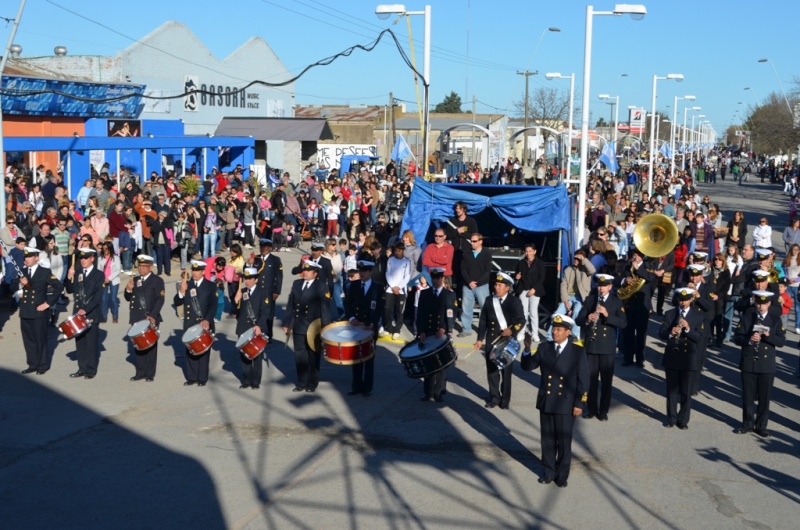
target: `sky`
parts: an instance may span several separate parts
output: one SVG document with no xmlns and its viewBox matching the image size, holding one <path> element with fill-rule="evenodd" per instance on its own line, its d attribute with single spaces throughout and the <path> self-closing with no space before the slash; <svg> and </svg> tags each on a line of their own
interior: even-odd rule
<svg viewBox="0 0 800 530">
<path fill-rule="evenodd" d="M 694 96 L 696 101 L 678 101 L 678 122 L 682 123 L 684 106 L 700 106 L 700 111 L 689 111 L 688 116 L 703 114 L 718 133 L 743 121 L 740 117 L 771 93 L 794 92 L 798 66 L 792 25 L 800 16 L 800 3 L 796 0 L 727 0 L 651 0 L 643 2 L 649 13 L 639 22 L 628 16 L 594 16 L 590 97 L 591 126 L 601 116 L 608 120 L 611 107 L 596 97 L 602 93 L 620 97 L 620 121 L 626 121 L 627 106 L 651 108 L 653 75 L 684 74 L 684 82 L 658 81 L 658 110 L 671 116 L 675 97 Z M 358 44 L 371 44 L 382 30 L 391 27 L 410 56 L 407 21 L 379 20 L 374 13 L 378 1 L 352 0 L 230 0 L 218 3 L 181 0 L 114 2 L 95 0 L 27 0 L 15 42 L 23 47 L 22 56 L 52 55 L 54 46 L 66 45 L 69 55 L 114 55 L 170 19 L 186 24 L 219 59 L 226 57 L 252 36 L 262 37 L 294 76 L 307 66 Z M 513 104 L 524 96 L 524 71 L 539 71 L 529 78 L 531 93 L 538 87 L 556 87 L 568 92 L 569 81 L 545 80 L 545 72 L 576 73 L 576 108 L 581 106 L 587 1 L 567 0 L 428 0 L 431 7 L 431 105 L 435 105 L 453 90 L 462 97 L 464 111 L 471 111 L 474 96 L 478 113 L 514 115 Z M 387 34 L 371 53 L 358 50 L 328 65 L 314 68 L 295 82 L 296 104 L 388 105 L 390 91 L 411 110 L 417 109 L 414 76 Z M 410 16 L 417 67 L 422 72 L 423 16 Z M 0 18 L 14 19 L 20 1 L 7 0 L 0 8 Z M 0 40 L 7 42 L 12 24 L 0 22 Z M 613 2 L 594 2 L 594 11 L 612 11 Z M 424 2 L 405 4 L 408 10 L 423 11 Z"/>
</svg>

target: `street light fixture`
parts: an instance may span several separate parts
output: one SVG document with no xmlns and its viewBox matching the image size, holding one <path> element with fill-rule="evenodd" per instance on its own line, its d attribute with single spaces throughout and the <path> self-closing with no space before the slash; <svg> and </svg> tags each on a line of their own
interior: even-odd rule
<svg viewBox="0 0 800 530">
<path fill-rule="evenodd" d="M 682 170 L 686 171 L 686 158 L 688 149 L 686 143 L 686 135 L 687 113 L 688 110 L 697 111 L 701 110 L 701 106 L 695 106 L 691 107 L 685 107 L 684 112 L 683 129 L 682 142 L 684 151 L 682 155 Z"/>
<path fill-rule="evenodd" d="M 569 180 L 571 176 L 571 158 L 572 136 L 573 120 L 574 98 L 574 87 L 575 77 L 574 73 L 567 75 L 563 75 L 560 73 L 546 73 L 544 77 L 548 80 L 559 79 L 570 79 L 569 107 L 568 114 L 568 124 L 567 143 L 564 156 L 566 160 L 565 165 L 566 169 L 565 180 Z"/>
<path fill-rule="evenodd" d="M 395 14 L 400 16 L 423 15 L 424 19 L 423 64 L 423 131 L 422 135 L 423 137 L 422 160 L 418 162 L 418 166 L 422 163 L 423 171 L 423 176 L 428 172 L 428 155 L 429 113 L 430 69 L 431 27 L 431 5 L 425 5 L 423 11 L 408 11 L 404 4 L 382 4 L 375 7 L 375 13 L 379 18 L 384 20 Z"/>
<path fill-rule="evenodd" d="M 775 76 L 777 80 L 782 94 L 790 114 L 792 116 L 792 109 L 785 92 L 783 88 L 782 83 L 776 69 L 774 64 L 769 58 L 763 58 L 758 60 L 759 63 L 769 63 L 772 67 Z"/>
<path fill-rule="evenodd" d="M 675 138 L 677 131 L 676 129 L 677 125 L 677 109 L 679 100 L 693 101 L 697 98 L 691 94 L 683 97 L 674 96 L 673 115 L 670 138 L 670 148 L 671 152 L 670 161 L 670 167 L 671 175 L 674 176 L 675 168 Z"/>
<path fill-rule="evenodd" d="M 606 94 L 600 94 L 598 99 L 605 100 L 613 99 L 615 103 L 608 103 L 614 106 L 615 113 L 614 122 L 614 130 L 613 141 L 616 149 L 616 145 L 618 134 L 619 106 L 619 95 L 613 96 Z"/>
<path fill-rule="evenodd" d="M 655 120 L 656 112 L 656 103 L 657 81 L 660 80 L 674 80 L 678 82 L 682 82 L 684 78 L 683 74 L 670 73 L 665 76 L 653 75 L 652 98 L 652 102 L 651 106 L 652 110 L 651 120 L 649 150 L 650 173 L 648 181 L 648 196 L 652 196 L 652 190 L 655 173 L 654 168 L 654 164 L 655 136 L 654 136 L 656 124 Z"/>
<path fill-rule="evenodd" d="M 646 6 L 639 4 L 617 4 L 612 11 L 595 11 L 592 5 L 587 6 L 586 11 L 585 41 L 583 83 L 580 156 L 580 172 L 578 222 L 575 244 L 575 248 L 579 248 L 583 241 L 585 230 L 585 211 L 586 201 L 588 150 L 588 140 L 589 120 L 592 41 L 593 16 L 598 15 L 606 16 L 611 15 L 617 16 L 627 14 L 636 20 L 643 18 L 647 13 Z"/>
</svg>

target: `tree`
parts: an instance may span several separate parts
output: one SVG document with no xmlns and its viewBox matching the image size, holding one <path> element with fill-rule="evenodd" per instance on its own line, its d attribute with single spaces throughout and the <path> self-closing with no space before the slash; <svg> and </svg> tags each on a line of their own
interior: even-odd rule
<svg viewBox="0 0 800 530">
<path fill-rule="evenodd" d="M 750 114 L 745 121 L 745 128 L 751 131 L 752 150 L 759 153 L 774 154 L 795 152 L 800 142 L 800 130 L 793 128 L 793 120 L 785 101 L 783 97 L 775 93 L 771 93 L 761 105 L 749 110 Z"/>
<path fill-rule="evenodd" d="M 596 128 L 610 127 L 610 125 L 605 121 L 603 117 L 600 117 L 597 121 L 595 125 L 595 129 Z"/>
<path fill-rule="evenodd" d="M 551 126 L 558 122 L 559 124 L 566 121 L 569 116 L 569 93 L 555 88 L 538 87 L 529 95 L 528 102 L 528 117 L 530 122 L 544 124 Z M 524 95 L 521 99 L 514 102 L 513 106 L 515 113 L 518 117 L 524 117 L 525 113 L 525 100 Z"/>
<path fill-rule="evenodd" d="M 462 113 L 461 107 L 462 103 L 460 96 L 452 90 L 449 95 L 445 96 L 444 100 L 440 103 L 436 105 L 433 111 L 437 113 Z"/>
</svg>

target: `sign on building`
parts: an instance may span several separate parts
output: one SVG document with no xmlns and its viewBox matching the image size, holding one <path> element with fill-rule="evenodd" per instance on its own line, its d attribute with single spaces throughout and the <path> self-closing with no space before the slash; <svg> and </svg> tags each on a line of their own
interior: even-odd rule
<svg viewBox="0 0 800 530">
<path fill-rule="evenodd" d="M 630 134 L 639 134 L 645 132 L 645 114 L 644 109 L 631 109 L 629 112 L 629 122 L 630 128 L 629 130 Z"/>
<path fill-rule="evenodd" d="M 340 168 L 340 160 L 342 155 L 362 155 L 374 157 L 378 157 L 377 150 L 377 146 L 368 144 L 318 144 L 317 161 L 318 164 L 324 164 L 327 169 Z"/>
</svg>

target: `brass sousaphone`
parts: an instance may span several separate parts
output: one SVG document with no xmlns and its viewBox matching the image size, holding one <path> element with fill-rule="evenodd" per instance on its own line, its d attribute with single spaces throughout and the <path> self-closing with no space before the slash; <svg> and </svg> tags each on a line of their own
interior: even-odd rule
<svg viewBox="0 0 800 530">
<path fill-rule="evenodd" d="M 646 256 L 653 258 L 658 258 L 666 255 L 674 249 L 679 239 L 678 229 L 674 220 L 667 216 L 662 214 L 651 213 L 642 217 L 635 227 L 633 235 L 634 246 Z M 643 278 L 633 278 L 618 290 L 617 296 L 624 301 L 630 298 L 643 287 L 646 282 Z"/>
</svg>

